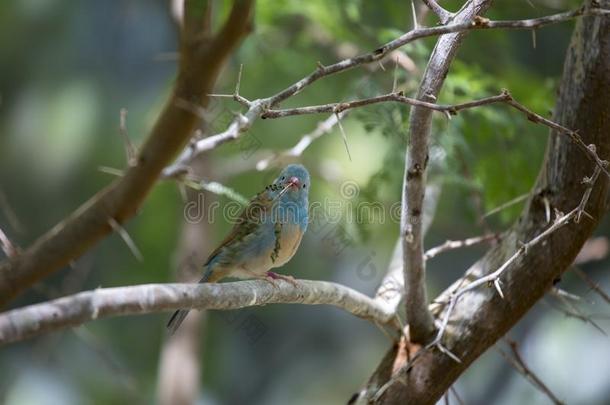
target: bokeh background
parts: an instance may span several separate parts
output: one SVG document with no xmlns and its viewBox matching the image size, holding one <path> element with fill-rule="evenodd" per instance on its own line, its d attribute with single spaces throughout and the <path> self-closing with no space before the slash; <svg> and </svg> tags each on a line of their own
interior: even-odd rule
<svg viewBox="0 0 610 405">
<path fill-rule="evenodd" d="M 99 167 L 124 168 L 126 163 L 119 127 L 119 110 L 126 107 L 128 132 L 135 145 L 142 144 L 170 89 L 176 69 L 177 28 L 170 2 L 149 0 L 107 1 L 26 0 L 0 3 L 0 226 L 18 246 L 25 247 L 114 178 Z M 343 404 L 371 373 L 389 345 L 386 337 L 371 324 L 331 307 L 279 305 L 222 313 L 208 312 L 201 339 L 203 370 L 200 404 Z M 343 207 L 338 222 L 322 215 L 305 238 L 295 258 L 281 270 L 296 277 L 336 281 L 373 295 L 389 262 L 398 233 L 398 222 L 377 216 L 361 224 L 349 219 L 355 204 L 377 202 L 386 209 L 399 200 L 409 109 L 387 104 L 354 111 L 343 120 L 352 158 L 350 162 L 337 127 L 314 143 L 300 158 L 313 174 L 310 201 L 332 201 Z M 101 320 L 0 349 L 0 402 L 7 404 L 93 404 L 154 402 L 160 351 L 167 314 Z M 501 105 L 461 113 L 449 121 L 439 114 L 434 123 L 432 182 L 441 188 L 437 212 L 425 242 L 427 246 L 506 229 L 521 211 L 518 204 L 482 221 L 480 215 L 531 190 L 543 155 L 548 131 Z M 254 33 L 246 39 L 221 76 L 217 93 L 232 93 L 241 63 L 244 67 L 240 93 L 251 100 L 271 95 L 311 72 L 318 61 L 327 64 L 371 49 L 413 27 L 410 2 L 382 1 L 258 1 Z M 507 87 L 519 101 L 546 116 L 553 108 L 573 21 L 536 31 L 536 47 L 529 32 L 482 31 L 470 33 L 452 67 L 439 102 L 456 103 L 495 94 Z M 109 236 L 71 266 L 50 277 L 11 304 L 16 307 L 92 288 L 173 281 L 180 262 L 177 257 L 185 206 L 177 183 L 165 180 L 155 188 L 137 216 L 126 227 L 144 257 L 140 263 L 117 235 Z M 592 326 L 565 314 L 563 302 L 547 296 L 511 332 L 530 368 L 561 398 L 571 404 L 610 404 L 610 341 Z M 276 168 L 258 172 L 255 163 L 270 152 L 288 149 L 326 117 L 321 115 L 257 121 L 245 141 L 224 145 L 206 156 L 204 181 L 217 181 L 248 198 L 273 178 Z M 390 92 L 395 76 L 398 88 L 413 95 L 435 41 L 432 37 L 403 47 L 405 59 L 396 70 L 392 60 L 321 80 L 284 104 L 288 107 L 347 100 Z M 546 404 L 549 400 L 535 389 L 492 348 L 459 379 L 455 386 L 466 404 Z M 428 262 L 430 296 L 441 292 L 485 251 L 485 245 L 446 253 Z M 488 17 L 511 19 L 545 15 L 579 6 L 579 1 L 547 0 L 497 2 Z M 575 305 L 609 331 L 609 307 L 570 271 L 558 286 L 582 297 Z M 579 267 L 608 290 L 610 261 L 606 257 L 610 222 L 606 219 L 598 230 L 592 254 Z M 208 131 L 220 131 L 242 107 L 224 98 L 213 103 L 214 120 Z M 231 224 L 217 215 L 206 227 L 211 245 L 221 240 Z M 228 4 L 219 1 L 214 9 L 216 24 L 223 20 Z M 222 207 L 235 199 L 228 193 L 214 197 Z M 357 189 L 353 196 L 342 192 L 346 180 Z M 422 16 L 420 23 L 435 24 L 434 15 Z M 445 1 L 448 10 L 456 10 L 461 2 Z"/>
</svg>

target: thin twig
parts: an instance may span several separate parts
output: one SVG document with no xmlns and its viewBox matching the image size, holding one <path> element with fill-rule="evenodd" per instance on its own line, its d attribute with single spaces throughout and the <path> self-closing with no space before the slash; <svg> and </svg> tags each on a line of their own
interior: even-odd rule
<svg viewBox="0 0 610 405">
<path fill-rule="evenodd" d="M 430 347 L 439 345 L 445 332 L 452 312 L 459 298 L 466 293 L 475 289 L 482 285 L 488 285 L 492 282 L 502 296 L 499 284 L 500 277 L 515 261 L 529 250 L 538 244 L 554 232 L 561 228 L 577 215 L 579 211 L 577 207 L 567 214 L 558 218 L 551 226 L 528 242 L 524 244 L 506 261 L 495 271 L 477 279 L 467 285 L 452 293 L 448 306 L 444 314 L 435 339 L 429 345 Z"/>
<path fill-rule="evenodd" d="M 462 399 L 458 393 L 456 388 L 452 385 L 449 390 L 454 396 L 458 402 L 459 405 L 464 405 L 465 403 Z"/>
<path fill-rule="evenodd" d="M 601 288 L 599 284 L 594 281 L 583 271 L 577 267 L 573 267 L 573 271 L 584 281 L 589 285 L 589 287 L 602 297 L 606 303 L 610 304 L 610 296 Z"/>
<path fill-rule="evenodd" d="M 529 193 L 525 193 L 512 199 L 489 211 L 483 215 L 483 218 L 486 218 L 504 210 L 508 208 L 525 200 L 530 195 Z"/>
<path fill-rule="evenodd" d="M 185 168 L 196 155 L 215 148 L 225 143 L 236 139 L 249 130 L 255 120 L 261 116 L 264 112 L 300 92 L 305 88 L 321 78 L 349 70 L 362 65 L 379 61 L 396 49 L 421 38 L 481 29 L 528 29 L 537 28 L 570 20 L 583 15 L 596 15 L 603 14 L 604 10 L 592 8 L 585 9 L 581 7 L 575 10 L 539 18 L 524 20 L 495 21 L 479 18 L 472 21 L 458 23 L 435 27 L 421 28 L 412 30 L 385 44 L 373 51 L 329 65 L 318 64 L 317 68 L 311 73 L 283 90 L 269 97 L 250 101 L 243 99 L 249 106 L 246 113 L 235 118 L 225 131 L 198 141 L 194 147 L 185 149 L 172 165 L 165 168 L 163 172 L 163 177 L 168 178 L 174 177 Z"/>
<path fill-rule="evenodd" d="M 267 110 L 262 114 L 262 118 L 278 118 L 296 115 L 327 113 L 334 113 L 379 103 L 394 102 L 425 108 L 451 115 L 455 115 L 460 111 L 497 103 L 504 103 L 525 114 L 528 120 L 544 125 L 568 137 L 595 163 L 600 170 L 610 178 L 610 174 L 607 169 L 608 161 L 601 159 L 597 154 L 594 145 L 586 146 L 577 132 L 552 121 L 532 111 L 517 101 L 513 97 L 507 90 L 503 90 L 500 94 L 454 105 L 443 105 L 420 100 L 404 96 L 403 92 L 397 92 L 369 98 L 343 102 L 285 109 Z M 598 178 L 594 172 L 593 179 Z"/>
<path fill-rule="evenodd" d="M 530 110 L 515 100 L 512 98 L 506 102 L 516 109 L 526 114 L 528 119 L 533 122 L 540 123 L 552 129 L 569 137 L 603 172 L 610 178 L 610 174 L 606 168 L 608 165 L 608 161 L 600 159 L 597 154 L 594 145 L 585 145 L 577 131 L 572 130 L 554 122 Z"/>
<path fill-rule="evenodd" d="M 577 319 L 592 326 L 602 334 L 605 336 L 608 336 L 604 329 L 599 325 L 595 322 L 591 316 L 584 313 L 576 306 L 562 295 L 557 294 L 553 295 L 568 308 L 563 308 L 556 306 L 550 305 L 555 309 L 563 313 L 567 316 Z"/>
<path fill-rule="evenodd" d="M 506 337 L 504 339 L 512 352 L 512 356 L 505 352 L 505 351 L 498 347 L 498 351 L 501 355 L 517 372 L 525 377 L 536 388 L 545 394 L 554 404 L 561 405 L 565 403 L 557 398 L 557 397 L 542 381 L 526 364 L 523 360 L 519 352 L 517 343 Z"/>
<path fill-rule="evenodd" d="M 121 238 L 125 243 L 128 247 L 134 256 L 139 262 L 143 261 L 143 257 L 140 251 L 137 247 L 135 243 L 128 233 L 114 218 L 110 217 L 108 220 L 109 224 L 116 233 L 118 233 Z"/>
<path fill-rule="evenodd" d="M 451 105 L 442 105 L 424 101 L 404 96 L 403 91 L 391 93 L 364 99 L 355 100 L 348 102 L 341 102 L 310 106 L 285 109 L 268 110 L 262 114 L 262 118 L 280 118 L 290 116 L 311 114 L 340 112 L 374 104 L 388 102 L 396 102 L 404 104 L 426 108 L 440 112 L 447 112 L 452 115 L 456 115 L 459 111 L 473 108 L 500 102 L 508 102 L 511 97 L 506 91 L 498 95 L 483 98 L 459 104 Z"/>
<path fill-rule="evenodd" d="M 446 24 L 454 15 L 448 11 L 438 4 L 436 0 L 422 0 L 434 14 L 436 14 L 442 24 Z"/>
<path fill-rule="evenodd" d="M 341 120 L 339 116 L 339 112 L 335 112 L 334 114 L 335 114 L 337 120 L 337 124 L 339 128 L 349 160 L 352 161 L 351 153 L 350 152 L 346 133 L 341 122 Z"/>
<path fill-rule="evenodd" d="M 237 202 L 244 206 L 248 204 L 249 200 L 241 194 L 233 189 L 221 183 L 213 181 L 209 182 L 204 180 L 188 177 L 183 179 L 180 183 L 193 189 L 199 191 L 204 190 L 208 191 L 217 195 L 225 196 L 232 200 Z"/>
<path fill-rule="evenodd" d="M 425 252 L 424 257 L 426 261 L 436 256 L 441 253 L 451 250 L 467 247 L 486 242 L 491 241 L 497 240 L 499 236 L 498 234 L 488 234 L 482 236 L 474 237 L 462 240 L 448 240 L 443 244 L 430 249 Z"/>
<path fill-rule="evenodd" d="M 578 208 L 579 212 L 576 218 L 576 222 L 579 222 L 583 213 L 587 215 L 585 209 L 586 209 L 586 205 L 590 197 L 593 188 L 599 176 L 601 170 L 599 166 L 596 166 L 593 175 L 590 177 L 585 177 L 583 180 L 583 184 L 585 184 L 587 188 L 586 189 L 583 198 L 582 198 Z"/>
<path fill-rule="evenodd" d="M 237 81 L 236 84 L 235 89 L 233 94 L 208 94 L 209 97 L 224 98 L 232 98 L 232 99 L 248 108 L 253 104 L 248 100 L 239 94 L 241 82 L 243 69 L 243 64 L 240 64 Z M 205 109 L 200 109 L 198 106 L 194 105 L 190 107 L 198 110 L 200 115 L 205 115 Z"/>
<path fill-rule="evenodd" d="M 348 111 L 345 111 L 338 114 L 331 114 L 326 120 L 319 122 L 315 130 L 301 137 L 301 139 L 291 148 L 283 152 L 273 153 L 272 156 L 259 160 L 256 164 L 256 170 L 261 171 L 273 166 L 288 163 L 301 156 L 306 149 L 316 140 L 324 135 L 329 133 L 339 121 L 339 119 L 343 118 L 348 115 Z"/>
</svg>

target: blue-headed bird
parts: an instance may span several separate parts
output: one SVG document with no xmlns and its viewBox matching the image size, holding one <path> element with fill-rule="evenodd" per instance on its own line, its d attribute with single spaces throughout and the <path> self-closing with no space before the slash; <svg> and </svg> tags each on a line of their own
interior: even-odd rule
<svg viewBox="0 0 610 405">
<path fill-rule="evenodd" d="M 308 223 L 308 194 L 310 186 L 310 176 L 305 167 L 297 164 L 291 164 L 284 168 L 274 182 L 253 198 L 243 211 L 229 234 L 210 255 L 203 266 L 204 274 L 200 282 L 216 282 L 226 277 L 232 277 L 240 279 L 265 279 L 273 283 L 278 278 L 294 283 L 294 279 L 290 276 L 281 275 L 271 271 L 272 268 L 280 267 L 290 260 L 298 248 Z M 173 334 L 183 321 L 190 309 L 180 309 L 173 314 L 167 325 L 169 332 Z"/>
</svg>

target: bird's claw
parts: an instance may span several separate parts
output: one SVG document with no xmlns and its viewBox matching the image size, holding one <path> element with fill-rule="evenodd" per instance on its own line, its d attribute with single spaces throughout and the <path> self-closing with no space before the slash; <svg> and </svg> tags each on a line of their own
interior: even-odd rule
<svg viewBox="0 0 610 405">
<path fill-rule="evenodd" d="M 277 285 L 276 279 L 271 276 L 267 275 L 265 275 L 262 279 L 266 281 L 271 284 L 273 288 L 277 289 L 278 287 L 278 283 Z"/>
<path fill-rule="evenodd" d="M 293 286 L 296 287 L 297 285 L 296 281 L 294 277 L 290 275 L 284 275 L 280 274 L 270 271 L 269 271 L 265 274 L 267 274 L 267 280 L 272 281 L 272 284 L 276 285 L 275 284 L 275 280 L 280 279 L 285 281 L 289 283 Z"/>
</svg>

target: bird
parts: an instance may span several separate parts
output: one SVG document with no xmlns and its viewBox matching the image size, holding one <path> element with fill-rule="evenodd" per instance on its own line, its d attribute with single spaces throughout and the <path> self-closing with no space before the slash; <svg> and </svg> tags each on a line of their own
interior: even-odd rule
<svg viewBox="0 0 610 405">
<path fill-rule="evenodd" d="M 264 279 L 275 285 L 275 280 L 282 279 L 294 284 L 294 277 L 275 273 L 270 269 L 282 266 L 292 258 L 299 246 L 308 224 L 308 196 L 310 185 L 310 176 L 306 168 L 299 164 L 290 164 L 283 169 L 275 180 L 262 191 L 253 197 L 241 213 L 229 234 L 209 256 L 203 266 L 203 276 L 199 283 L 213 283 L 227 277 L 242 279 Z M 186 309 L 179 309 L 172 315 L 167 324 L 167 329 L 171 336 L 178 329 L 190 310 Z"/>
</svg>

